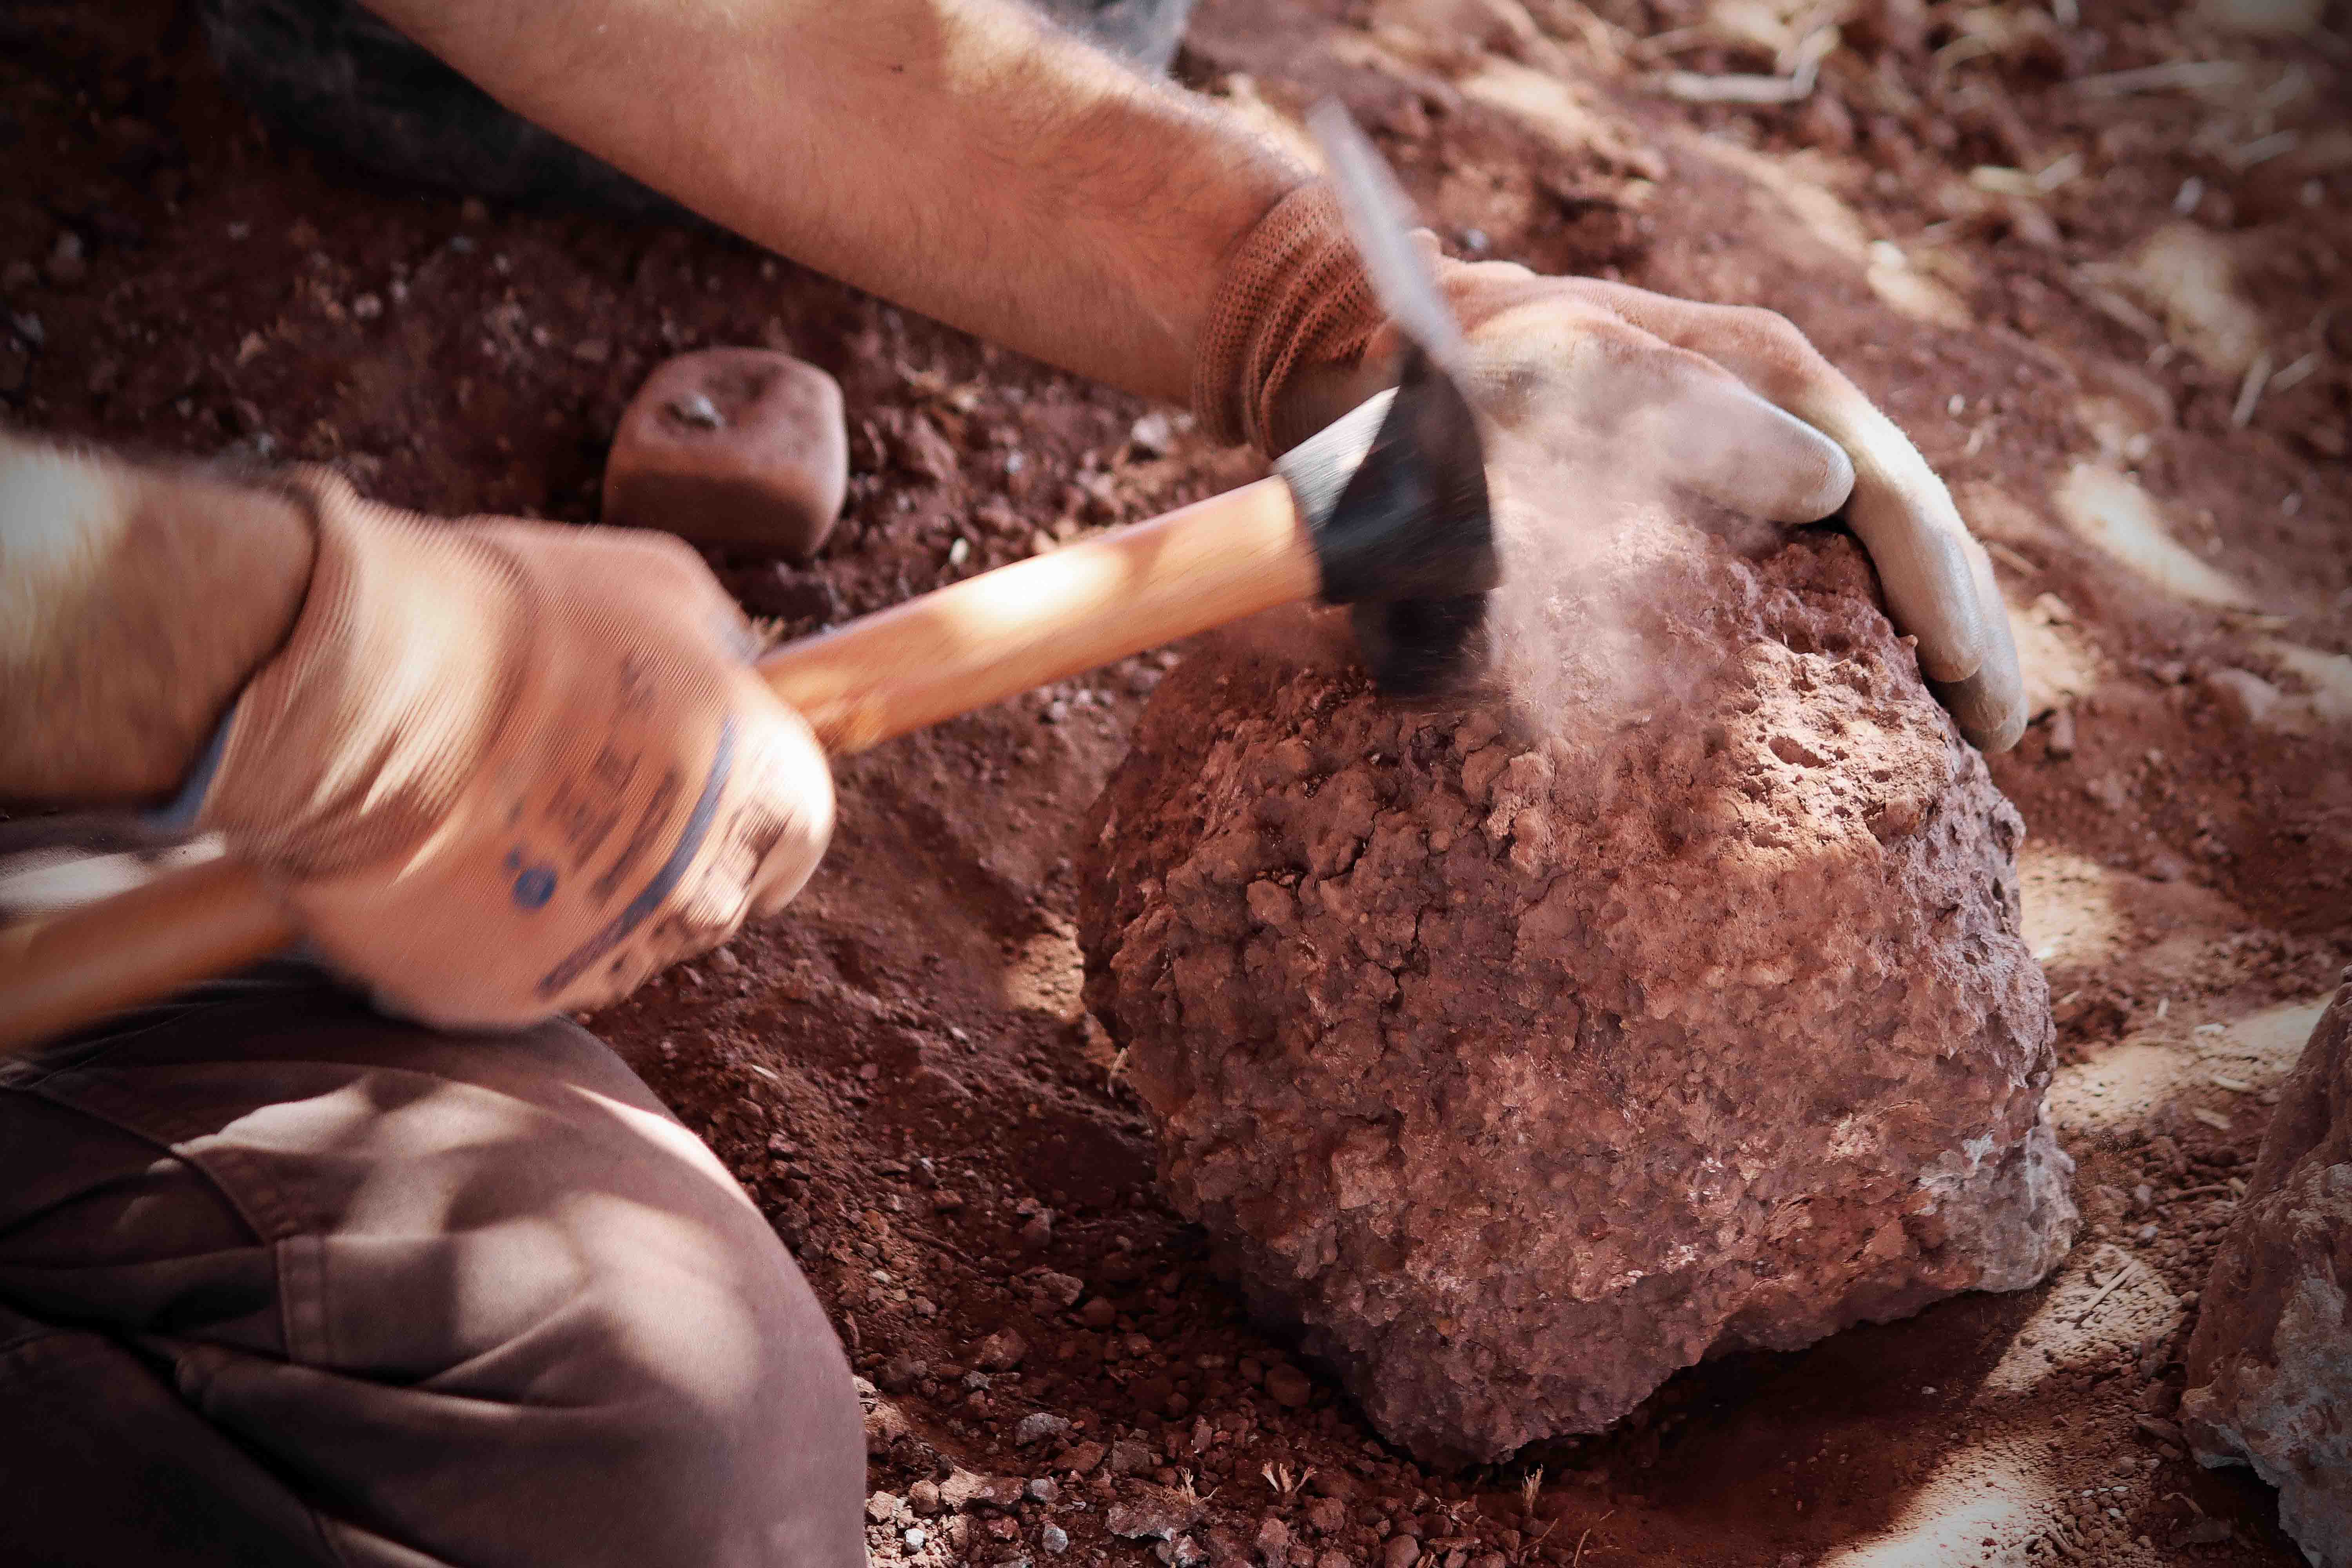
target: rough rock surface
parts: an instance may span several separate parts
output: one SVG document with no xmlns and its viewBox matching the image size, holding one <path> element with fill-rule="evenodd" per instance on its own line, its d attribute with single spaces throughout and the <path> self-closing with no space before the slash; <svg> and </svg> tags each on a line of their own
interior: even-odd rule
<svg viewBox="0 0 2352 1568">
<path fill-rule="evenodd" d="M 1806 534 L 1762 560 L 1657 519 L 1575 545 L 1576 560 L 1510 559 L 1513 599 L 1498 607 L 1498 679 L 1469 707 L 1412 710 L 1384 700 L 1332 646 L 1338 616 L 1232 638 L 1188 660 L 1156 692 L 1126 762 L 1095 808 L 1082 926 L 1090 999 L 1157 1121 L 1164 1179 L 1181 1208 L 1206 1226 L 1259 1310 L 1297 1323 L 1385 1434 L 1426 1457 L 1494 1458 L 1539 1436 L 1603 1428 L 1681 1366 L 1739 1347 L 1790 1348 L 1969 1289 L 2016 1289 L 2041 1279 L 2072 1240 L 2071 1169 L 2043 1115 L 2052 1040 L 2044 981 L 2018 933 L 2018 816 L 1930 698 L 1877 605 L 1866 561 L 1843 536 Z"/>
<path fill-rule="evenodd" d="M 2201 1462 L 2210 1468 L 2246 1463 L 2279 1490 L 2281 1523 L 2317 1568 L 2352 1566 L 2352 970 L 2348 972 L 2282 1092 L 2230 1236 L 2215 1260 L 2189 1349 L 2188 1386 L 2181 1404 L 2182 1424 Z"/>
</svg>

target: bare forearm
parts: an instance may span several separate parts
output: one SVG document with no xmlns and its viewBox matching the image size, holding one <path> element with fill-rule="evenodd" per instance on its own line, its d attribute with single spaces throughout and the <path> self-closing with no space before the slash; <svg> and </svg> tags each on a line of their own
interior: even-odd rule
<svg viewBox="0 0 2352 1568">
<path fill-rule="evenodd" d="M 143 468 L 0 432 L 0 801 L 21 803 L 139 804 L 167 798 L 187 774 L 248 675 L 279 645 L 294 619 L 310 577 L 314 541 L 304 514 L 289 500 L 191 472 Z"/>
<path fill-rule="evenodd" d="M 722 224 L 797 259 L 936 318 L 1079 373 L 1161 398 L 1188 395 L 1192 353 L 1226 251 L 1307 171 L 1235 117 L 1172 87 L 1142 80 L 1004 0 L 538 0 L 496 6 L 442 0 L 380 0 L 375 8 L 511 107 Z"/>
</svg>

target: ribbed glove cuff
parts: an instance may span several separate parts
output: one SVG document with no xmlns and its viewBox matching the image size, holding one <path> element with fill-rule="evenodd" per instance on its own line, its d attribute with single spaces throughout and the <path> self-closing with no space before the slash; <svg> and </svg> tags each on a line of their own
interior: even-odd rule
<svg viewBox="0 0 2352 1568">
<path fill-rule="evenodd" d="M 1328 185 L 1318 182 L 1299 186 L 1271 209 L 1233 253 L 1219 284 L 1195 359 L 1192 404 L 1204 431 L 1222 443 L 1246 442 L 1270 454 L 1273 408 L 1295 372 L 1312 365 L 1354 361 L 1384 319 L 1343 223 L 1337 197 Z"/>
</svg>

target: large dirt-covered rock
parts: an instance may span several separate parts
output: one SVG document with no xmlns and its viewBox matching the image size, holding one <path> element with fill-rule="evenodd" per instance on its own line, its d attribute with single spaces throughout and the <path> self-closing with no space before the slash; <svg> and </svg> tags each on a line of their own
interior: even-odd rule
<svg viewBox="0 0 2352 1568">
<path fill-rule="evenodd" d="M 1843 535 L 1808 534 L 1760 560 L 1656 517 L 1573 547 L 1510 552 L 1511 598 L 1498 606 L 1501 681 L 1465 707 L 1402 706 L 1378 696 L 1337 646 L 1346 622 L 1329 614 L 1236 637 L 1187 660 L 1154 694 L 1129 758 L 1095 809 L 1083 921 L 1089 996 L 1155 1117 L 1168 1190 L 1212 1235 L 1260 1311 L 1296 1323 L 1384 1433 L 1427 1457 L 1495 1458 L 1536 1437 L 1605 1427 L 1681 1366 L 1739 1347 L 1790 1348 L 1970 1289 L 2015 1289 L 2038 1280 L 2071 1242 L 2070 1169 L 2043 1115 L 2052 1040 L 2043 978 L 2018 934 L 2018 816 L 1941 712 L 1877 606 L 1866 560 Z"/>
<path fill-rule="evenodd" d="M 2189 1379 L 2181 1407 L 2184 1428 L 2206 1466 L 2249 1465 L 2279 1490 L 2281 1523 L 2316 1568 L 2352 1568 L 2352 970 L 2348 972 L 2285 1085 L 2231 1230 L 2213 1265 L 2189 1352 Z"/>
</svg>

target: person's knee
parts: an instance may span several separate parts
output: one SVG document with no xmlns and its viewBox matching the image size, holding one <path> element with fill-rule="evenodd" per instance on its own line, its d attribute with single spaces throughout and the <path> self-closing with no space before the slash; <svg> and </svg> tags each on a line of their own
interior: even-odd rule
<svg viewBox="0 0 2352 1568">
<path fill-rule="evenodd" d="M 528 1162 L 530 1171 L 485 1172 L 483 1186 L 518 1195 L 514 1208 L 491 1224 L 450 1233 L 446 1258 L 453 1322 L 476 1313 L 482 1332 L 454 1336 L 461 1359 L 432 1379 L 435 1388 L 497 1400 L 552 1455 L 571 1455 L 568 1508 L 615 1507 L 614 1526 L 648 1543 L 700 1542 L 708 1561 L 787 1562 L 824 1568 L 863 1561 L 864 1431 L 849 1366 L 824 1310 L 766 1222 L 683 1130 L 640 1114 L 596 1118 L 512 1146 L 496 1163 Z"/>
<path fill-rule="evenodd" d="M 767 1269 L 757 1257 L 738 1258 L 719 1276 L 655 1246 L 616 1267 L 609 1258 L 590 1270 L 584 1294 L 590 1328 L 575 1343 L 562 1381 L 575 1394 L 598 1399 L 612 1415 L 616 1473 L 629 1487 L 633 1528 L 659 1517 L 658 1534 L 757 1546 L 757 1560 L 824 1565 L 861 1563 L 865 1454 L 861 1414 L 847 1361 L 807 1285 L 789 1266 Z"/>
<path fill-rule="evenodd" d="M 447 1037 L 373 1016 L 333 992 L 307 982 L 178 1013 L 110 1050 L 109 1068 L 130 1089 L 105 1122 L 53 1096 L 1 1095 L 0 1160 L 41 1221 L 0 1227 L 40 1254 L 16 1282 L 40 1297 L 39 1314 L 120 1335 L 152 1336 L 168 1300 L 173 1377 L 155 1390 L 226 1452 L 285 1479 L 287 1496 L 346 1499 L 352 1516 L 450 1560 L 799 1564 L 846 1568 L 863 1562 L 863 1430 L 849 1368 L 821 1307 L 768 1224 L 719 1163 L 603 1045 L 570 1023 L 498 1037 Z M 0 1247 L 0 1304 L 10 1299 L 9 1250 Z"/>
<path fill-rule="evenodd" d="M 859 1407 L 847 1363 L 819 1304 L 757 1215 L 738 1200 L 704 1205 L 631 1201 L 594 1191 L 420 1241 L 335 1238 L 316 1266 L 327 1354 L 308 1349 L 290 1360 L 210 1343 L 189 1348 L 177 1361 L 181 1394 L 205 1416 L 334 1489 L 484 1559 L 537 1552 L 551 1560 L 852 1567 L 862 1563 L 864 1446 Z M 574 1152 L 555 1138 L 541 1152 L 559 1166 Z M 608 1173 L 614 1185 L 648 1184 L 624 1168 Z"/>
</svg>

